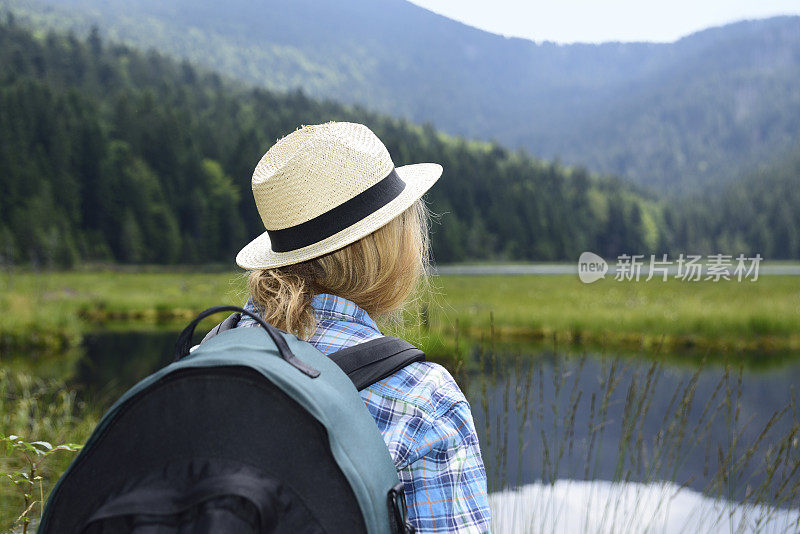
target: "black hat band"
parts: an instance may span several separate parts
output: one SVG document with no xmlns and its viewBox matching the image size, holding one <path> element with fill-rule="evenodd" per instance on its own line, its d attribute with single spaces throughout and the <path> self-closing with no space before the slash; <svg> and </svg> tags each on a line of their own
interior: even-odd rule
<svg viewBox="0 0 800 534">
<path fill-rule="evenodd" d="M 267 230 L 271 243 L 271 247 L 274 252 L 289 252 L 321 241 L 349 227 L 373 213 L 393 200 L 403 191 L 406 185 L 394 168 L 387 176 L 354 197 L 318 216 L 297 225 L 277 230 Z"/>
</svg>

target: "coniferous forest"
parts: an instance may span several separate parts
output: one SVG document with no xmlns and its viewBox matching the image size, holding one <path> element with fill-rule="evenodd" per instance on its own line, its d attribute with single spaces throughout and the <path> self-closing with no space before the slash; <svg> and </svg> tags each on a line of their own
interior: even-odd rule
<svg viewBox="0 0 800 534">
<path fill-rule="evenodd" d="M 153 52 L 144 52 L 102 41 L 95 30 L 85 40 L 68 33 L 34 34 L 9 15 L 0 23 L 0 253 L 1 262 L 39 266 L 71 266 L 81 262 L 166 263 L 231 263 L 240 246 L 264 230 L 249 189 L 252 170 L 267 147 L 300 125 L 338 119 L 366 123 L 387 145 L 396 165 L 430 161 L 442 163 L 446 173 L 427 197 L 436 216 L 431 238 L 437 263 L 471 260 L 573 260 L 586 249 L 611 259 L 621 253 L 680 252 L 701 253 L 759 253 L 768 258 L 799 258 L 797 184 L 800 165 L 795 157 L 724 187 L 676 201 L 663 199 L 611 176 L 596 176 L 585 169 L 540 161 L 521 151 L 511 151 L 495 143 L 479 142 L 443 135 L 429 125 L 420 126 L 355 107 L 309 98 L 300 91 L 281 93 L 250 87 Z"/>
<path fill-rule="evenodd" d="M 264 230 L 250 193 L 251 172 L 265 150 L 276 140 L 301 125 L 338 119 L 367 123 L 387 145 L 396 165 L 429 161 L 441 162 L 446 173 L 427 198 L 440 224 L 434 224 L 432 235 L 435 258 L 439 263 L 475 259 L 543 260 L 572 258 L 588 249 L 611 255 L 624 250 L 642 250 L 658 246 L 658 206 L 614 179 L 592 177 L 583 169 L 538 161 L 522 152 L 511 152 L 494 143 L 479 143 L 441 135 L 429 126 L 418 126 L 331 102 L 312 100 L 300 92 L 282 94 L 242 86 L 152 52 L 144 53 L 102 42 L 95 31 L 85 41 L 68 34 L 49 33 L 39 39 L 7 17 L 0 28 L 0 120 L 0 248 L 5 262 L 67 266 L 83 261 L 167 263 L 230 262 L 244 243 Z"/>
</svg>

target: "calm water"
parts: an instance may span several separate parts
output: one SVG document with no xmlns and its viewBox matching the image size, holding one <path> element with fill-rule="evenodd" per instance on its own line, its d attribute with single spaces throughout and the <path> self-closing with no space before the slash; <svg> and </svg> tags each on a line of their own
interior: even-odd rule
<svg viewBox="0 0 800 534">
<path fill-rule="evenodd" d="M 524 355 L 499 354 L 474 365 L 484 370 L 458 376 L 472 406 L 497 512 L 517 516 L 519 511 L 505 513 L 496 499 L 503 497 L 505 504 L 547 498 L 548 506 L 560 503 L 553 515 L 555 519 L 578 500 L 585 503 L 614 491 L 620 503 L 633 488 L 647 488 L 642 495 L 663 494 L 666 488 L 687 488 L 681 498 L 713 510 L 715 505 L 703 496 L 740 501 L 755 488 L 767 490 L 756 501 L 787 506 L 774 496 L 786 494 L 800 477 L 789 473 L 799 458 L 797 439 L 787 441 L 792 452 L 771 476 L 764 458 L 775 453 L 799 416 L 786 408 L 791 399 L 793 385 L 800 382 L 800 362 L 768 370 L 742 370 L 711 364 L 697 372 L 697 366 L 662 363 L 654 367 L 647 358 L 612 358 L 592 354 L 570 355 L 538 350 Z M 138 380 L 171 361 L 176 333 L 100 333 L 86 336 L 85 355 L 78 364 L 73 381 L 89 397 L 107 405 Z M 730 523 L 739 511 L 718 515 Z M 565 482 L 574 491 L 571 497 L 564 493 Z M 599 525 L 583 523 L 584 527 L 603 531 Z M 683 504 L 676 509 L 685 515 L 688 504 Z M 565 514 L 563 526 L 575 519 Z M 723 466 L 732 476 L 720 477 Z M 639 495 L 637 507 L 648 501 Z M 633 514 L 640 518 L 643 510 L 635 508 Z M 662 525 L 661 531 L 679 531 Z M 533 507 L 522 506 L 529 514 Z M 769 430 L 763 431 L 773 417 Z"/>
<path fill-rule="evenodd" d="M 743 498 L 748 485 L 753 488 L 766 481 L 764 454 L 788 436 L 799 417 L 788 408 L 794 386 L 800 382 L 800 365 L 794 364 L 768 370 L 748 371 L 716 365 L 703 368 L 654 363 L 643 358 L 609 358 L 590 354 L 569 356 L 550 353 L 525 355 L 517 365 L 505 358 L 503 368 L 470 379 L 468 388 L 492 489 L 496 490 L 540 480 L 549 481 L 560 479 L 584 480 L 667 481 L 736 499 Z M 715 486 L 722 468 L 734 462 L 733 478 Z M 789 472 L 784 469 L 773 475 L 772 493 L 783 483 Z M 787 442 L 794 448 L 793 461 L 800 462 L 796 436 Z M 748 450 L 753 451 L 747 462 L 743 461 Z M 603 402 L 608 407 L 602 416 Z"/>
</svg>

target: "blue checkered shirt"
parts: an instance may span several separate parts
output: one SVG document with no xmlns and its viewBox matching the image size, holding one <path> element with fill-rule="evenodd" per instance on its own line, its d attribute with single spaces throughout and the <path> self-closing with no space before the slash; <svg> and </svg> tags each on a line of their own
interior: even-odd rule
<svg viewBox="0 0 800 534">
<path fill-rule="evenodd" d="M 486 475 L 469 403 L 448 371 L 440 365 L 428 361 L 412 363 L 391 376 L 363 390 L 360 394 L 383 436 L 405 488 L 409 520 L 419 533 L 476 533 L 489 532 L 491 517 L 487 496 Z M 308 341 L 325 354 L 382 336 L 376 324 L 364 310 L 351 301 L 334 295 L 322 293 L 314 296 L 312 303 L 318 323 L 316 330 Z M 256 322 L 244 315 L 238 326 L 253 326 Z M 245 306 L 249 311 L 259 312 L 250 299 Z"/>
</svg>

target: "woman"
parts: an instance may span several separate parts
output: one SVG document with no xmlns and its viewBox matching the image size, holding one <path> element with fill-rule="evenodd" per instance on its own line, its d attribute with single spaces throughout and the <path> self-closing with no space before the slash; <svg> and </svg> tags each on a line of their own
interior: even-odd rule
<svg viewBox="0 0 800 534">
<path fill-rule="evenodd" d="M 246 307 L 277 327 L 308 341 L 325 354 L 382 336 L 373 318 L 383 315 L 396 318 L 418 288 L 425 285 L 429 249 L 427 212 L 422 196 L 441 177 L 441 165 L 428 163 L 395 167 L 385 146 L 366 126 L 352 123 L 328 123 L 303 127 L 278 141 L 263 157 L 254 171 L 252 184 L 255 200 L 266 231 L 237 254 L 237 263 L 249 271 L 249 297 Z M 405 487 L 409 519 L 418 532 L 488 532 L 491 514 L 487 502 L 485 471 L 468 402 L 450 374 L 442 366 L 429 362 L 416 362 L 360 392 L 384 438 Z M 253 326 L 253 320 L 245 317 L 237 326 Z"/>
</svg>

